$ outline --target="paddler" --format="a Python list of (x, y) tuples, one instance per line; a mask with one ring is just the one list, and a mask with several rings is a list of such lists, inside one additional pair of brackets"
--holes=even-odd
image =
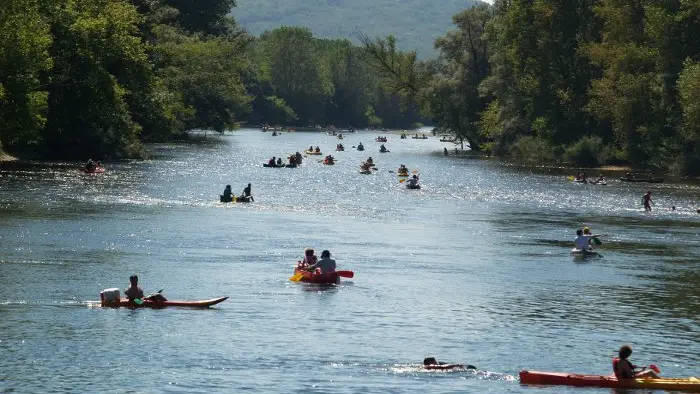
[(434, 357), (428, 357), (423, 360), (423, 365), (425, 369), (434, 370), (443, 370), (460, 368), (471, 369), (477, 369), (475, 366), (471, 365), (455, 364), (451, 364), (442, 362), (438, 362)]
[(418, 186), (418, 182), (419, 180), (417, 176), (417, 175), (414, 174), (408, 181), (408, 183), (409, 187), (414, 188)]
[(302, 163), (302, 155), (301, 153), (297, 151), (295, 155), (296, 155), (296, 161), (297, 165), (301, 165)]
[(280, 158), (277, 158), (277, 163), (276, 161), (277, 166), (282, 166), (283, 164), (281, 156)]
[(374, 165), (372, 157), (367, 157), (369, 158), (365, 161), (369, 164), (372, 165)]
[(223, 193), (222, 198), (224, 202), (230, 202), (232, 199), (232, 192), (231, 185), (226, 185), (225, 189)]
[(142, 289), (138, 285), (138, 275), (133, 275), (129, 277), (130, 282), (130, 286), (124, 291), (125, 296), (132, 302), (136, 299), (140, 299), (144, 298), (144, 294)]
[[(646, 367), (638, 367), (632, 364), (628, 359), (632, 353), (632, 348), (628, 345), (623, 345), (619, 351), (619, 357), (613, 358), (613, 369), (615, 376), (618, 380), (626, 379), (649, 378), (659, 378), (655, 371)], [(641, 369), (641, 371), (635, 372), (635, 369)], [(656, 368), (653, 365), (652, 368)]]
[(580, 250), (591, 250), (594, 248), (590, 244), (591, 240), (600, 236), (604, 236), (604, 234), (591, 234), (589, 228), (585, 227), (583, 230), (579, 229), (576, 232), (577, 236), (575, 240), (575, 247)]
[(330, 253), (328, 250), (324, 250), (321, 255), (321, 259), (317, 261), (317, 263), (310, 266), (307, 268), (310, 270), (320, 269), (321, 273), (331, 273), (336, 271), (336, 261), (330, 257)]
[(248, 198), (252, 201), (254, 202), (254, 200), (251, 194), (251, 190), (252, 188), (251, 183), (248, 183), (246, 187), (245, 187), (241, 196), (241, 197)]
[(318, 260), (316, 255), (315, 257), (315, 252), (313, 248), (308, 247), (304, 250), (304, 254), (303, 263), (306, 267), (314, 265)]

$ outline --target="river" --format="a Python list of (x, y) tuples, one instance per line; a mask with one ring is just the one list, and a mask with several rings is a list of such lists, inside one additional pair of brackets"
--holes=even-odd
[[(522, 369), (607, 374), (620, 344), (632, 344), (635, 364), (657, 364), (665, 376), (700, 376), (700, 244), (699, 185), (690, 183), (628, 184), (611, 179), (606, 187), (567, 183), (565, 169), (512, 167), (495, 161), (441, 155), (443, 144), (434, 137), (424, 141), (390, 135), (387, 154), (379, 154), (374, 132), (349, 133), (344, 141), (318, 133), (283, 133), (277, 137), (254, 130), (242, 130), (194, 143), (152, 145), (152, 160), (108, 163), (105, 175), (86, 175), (76, 170), (78, 163), (46, 162), (1, 167), (0, 181), (0, 392), (134, 392), (467, 393), (575, 393), (581, 389), (560, 387), (534, 388), (519, 385), (516, 374)], [(209, 310), (139, 310), (100, 308), (94, 302), (103, 288), (124, 287), (135, 272), (146, 292), (162, 289), (167, 298), (193, 300), (227, 295), (232, 298)], [(287, 281), (306, 246), (330, 250), (341, 268), (355, 271), (355, 277), (329, 289)], [(316, 144), (339, 160), (335, 166), (326, 166), (309, 156), (299, 169), (261, 167), (268, 158), (303, 150)], [(603, 234), (600, 258), (574, 259), (569, 255), (576, 228), (584, 224)], [(427, 372), (417, 366), (424, 357), (476, 365), (479, 371)], [(238, 193), (251, 182), (255, 203), (221, 204), (217, 198), (227, 183)], [(394, 172), (401, 163), (420, 174), (422, 190), (406, 190)], [(371, 155), (378, 169), (373, 175), (358, 174), (358, 164)], [(653, 190), (654, 212), (644, 214), (640, 200), (646, 189)], [(339, 141), (349, 150), (331, 152)], [(363, 141), (366, 152), (351, 149)]]

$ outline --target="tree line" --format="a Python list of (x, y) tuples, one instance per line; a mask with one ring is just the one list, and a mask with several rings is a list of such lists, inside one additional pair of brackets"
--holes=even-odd
[(700, 175), (700, 16), (700, 2), (693, 0), (537, 0), (496, 0), (492, 6), (480, 5), (456, 14), (452, 20), (457, 27), (434, 42), (440, 54), (438, 59), (422, 62), (416, 60), (415, 54), (396, 50), (395, 38), (362, 38), (371, 66), (399, 93), (415, 97), (425, 112), (443, 128), (468, 141), (472, 149), (529, 163), (568, 162), (583, 166), (596, 166), (607, 163), (668, 170), (681, 174)]
[(222, 132), (236, 128), (244, 122), (256, 124), (315, 125), (408, 127), (421, 119), (418, 106), (401, 98), (386, 87), (360, 59), (362, 49), (346, 40), (326, 40), (314, 38), (306, 28), (281, 28), (253, 38), (229, 16), (235, 0), (4, 0), (0, 13), (0, 148), (12, 153), (57, 159), (73, 159), (89, 157), (141, 157), (145, 155), (144, 142), (166, 141), (187, 130), (204, 129)]

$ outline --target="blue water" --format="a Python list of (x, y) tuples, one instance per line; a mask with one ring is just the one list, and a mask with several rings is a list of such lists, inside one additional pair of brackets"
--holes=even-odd
[[(675, 181), (653, 185), (620, 183), (611, 172), (609, 186), (578, 185), (565, 181), (572, 170), (508, 166), (495, 161), (441, 155), (445, 142), (388, 137), (390, 153), (379, 154), (374, 132), (349, 133), (344, 141), (318, 133), (284, 133), (276, 137), (250, 129), (191, 143), (151, 146), (152, 160), (108, 163), (105, 175), (85, 175), (76, 170), (78, 163), (34, 163), (0, 168), (0, 392), (144, 392), (465, 393), (565, 393), (583, 390), (563, 387), (536, 388), (519, 385), (517, 375), (521, 369), (609, 374), (610, 360), (623, 342), (634, 346), (633, 362), (658, 365), (665, 376), (700, 376), (700, 216), (699, 185)], [(96, 302), (102, 289), (128, 286), (128, 276), (137, 273), (146, 292), (162, 289), (169, 299), (197, 300), (227, 295), (232, 298), (208, 310), (137, 310), (100, 308)], [(306, 246), (330, 250), (341, 268), (355, 271), (355, 277), (329, 289), (287, 281)], [(311, 155), (299, 169), (262, 168), (268, 158), (305, 150), (312, 144), (339, 159), (335, 166), (322, 165)], [(600, 258), (574, 259), (569, 255), (576, 227), (584, 225), (604, 234)], [(443, 361), (475, 364), (479, 371), (427, 372), (418, 366), (427, 355)], [(256, 203), (220, 204), (217, 198), (227, 183), (238, 193), (251, 181)], [(403, 163), (421, 176), (422, 190), (406, 190), (394, 172)], [(359, 175), (357, 166), (370, 155), (379, 169), (371, 175)], [(643, 212), (640, 199), (651, 188), (656, 204), (651, 215)], [(348, 148), (344, 153), (332, 151), (339, 141)], [(366, 152), (351, 149), (363, 141)], [(611, 390), (583, 389), (592, 394)]]

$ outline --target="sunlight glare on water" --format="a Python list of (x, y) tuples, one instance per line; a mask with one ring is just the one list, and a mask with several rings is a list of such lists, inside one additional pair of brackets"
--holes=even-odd
[[(518, 385), (520, 369), (609, 374), (611, 358), (622, 343), (633, 344), (635, 364), (657, 364), (666, 376), (699, 376), (700, 300), (698, 185), (693, 183), (633, 184), (616, 181), (616, 173), (608, 173), (608, 186), (570, 184), (565, 178), (572, 170), (510, 166), (495, 161), (442, 155), (442, 147), (455, 148), (436, 139), (402, 140), (390, 133), (386, 154), (380, 154), (375, 132), (348, 133), (343, 141), (320, 133), (283, 133), (276, 137), (252, 129), (195, 142), (153, 145), (151, 160), (108, 163), (105, 175), (87, 175), (76, 171), (77, 163), (35, 163), (0, 167), (0, 334), (0, 391), (279, 392), (353, 393), (384, 392), (574, 393), (581, 389), (561, 387), (535, 388)], [(138, 310), (99, 308), (94, 302), (105, 287), (125, 288), (132, 273), (137, 273), (146, 292), (164, 288), (167, 298), (193, 300), (227, 295), (232, 298), (209, 310), (174, 309)], [(293, 283), (287, 280), (306, 246), (330, 250), (341, 268), (355, 271), (355, 277), (331, 288)], [(580, 260), (569, 255), (576, 228), (584, 225), (607, 235), (599, 249), (602, 257)], [(337, 158), (336, 166), (322, 165), (318, 156), (307, 156), (299, 169), (261, 167), (272, 155), (285, 157), (312, 145)], [(424, 357), (479, 366), (479, 371), (427, 371), (419, 366)], [(238, 193), (251, 182), (256, 203), (218, 203), (218, 197), (227, 183)], [(422, 190), (407, 190), (394, 172), (401, 163), (420, 176)], [(644, 214), (639, 200), (646, 189), (653, 189), (656, 205), (653, 214)], [(371, 155), (378, 170), (369, 175), (358, 174), (359, 164)], [(347, 147), (345, 153), (332, 150), (339, 141)], [(367, 149), (363, 153), (352, 148), (361, 141)], [(607, 389), (585, 391), (609, 393)]]

